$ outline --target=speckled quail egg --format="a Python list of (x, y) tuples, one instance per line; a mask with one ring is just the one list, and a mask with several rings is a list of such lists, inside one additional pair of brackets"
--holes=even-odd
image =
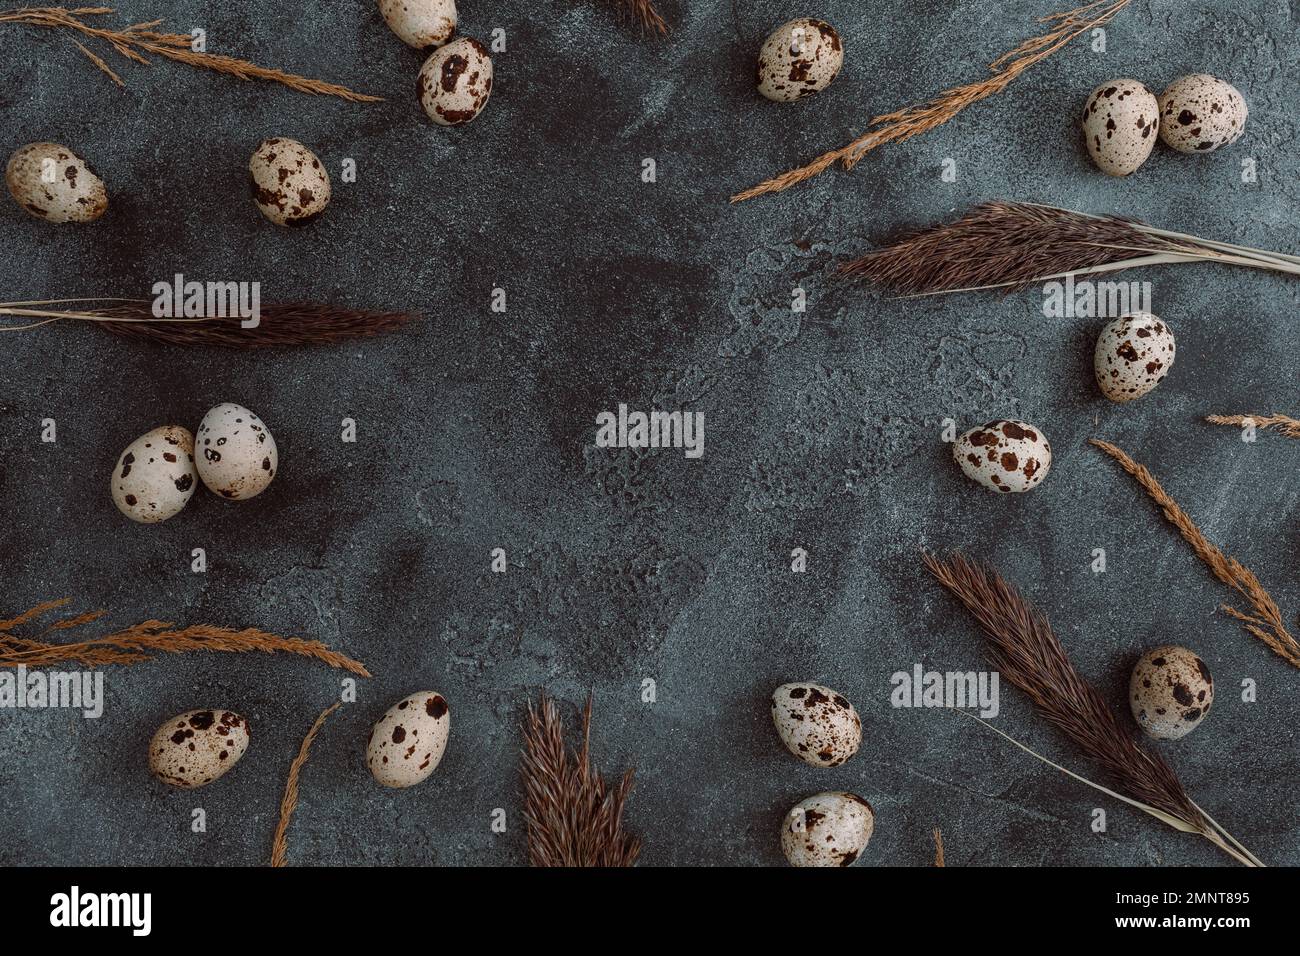
[(108, 209), (108, 199), (104, 183), (71, 149), (55, 143), (37, 142), (21, 147), (12, 154), (6, 167), (6, 183), (15, 200), (31, 215), (51, 223), (89, 222), (99, 218)]
[(830, 24), (817, 19), (799, 18), (788, 22), (777, 28), (765, 41), (759, 53), (757, 74), (758, 90), (764, 97), (777, 102), (789, 102), (818, 92), (830, 85), (842, 67), (844, 56), (843, 48), (839, 35)]
[(860, 856), (871, 838), (874, 828), (874, 811), (865, 799), (849, 792), (823, 792), (803, 800), (788, 813), (783, 823), (781, 838), (782, 848), (790, 865), (804, 867), (844, 867), (852, 865)]
[(457, 12), (454, 0), (378, 0), (380, 12), (391, 30), (407, 45), (417, 49), (446, 44), (453, 34), (457, 23)]
[(1249, 111), (1242, 94), (1231, 84), (1206, 74), (1195, 74), (1176, 79), (1160, 97), (1160, 137), (1167, 145), (1183, 153), (1208, 153), (1235, 142), (1243, 135)]
[(281, 226), (301, 227), (321, 217), (331, 199), (331, 182), (327, 170), (313, 152), (297, 140), (284, 137), (275, 137), (261, 141), (249, 160), (250, 190), (256, 206), (267, 219)]
[(862, 733), (861, 721), (852, 704), (843, 696), (831, 689), (820, 685), (800, 682), (781, 685), (772, 695), (771, 713), (779, 736), (789, 751), (814, 767), (832, 767), (840, 765), (856, 753), (861, 743)]
[(213, 709), (200, 709), (181, 714), (168, 720), (155, 732), (149, 746), (149, 765), (151, 772), (163, 782), (180, 788), (196, 788), (216, 780), (228, 772), (246, 751), (251, 736), (247, 720), (232, 711)]
[(148, 524), (164, 521), (178, 513), (189, 501), (197, 487), (193, 437), (187, 429), (173, 424), (151, 430), (134, 440), (118, 458), (111, 480), (110, 490), (113, 501), (121, 512), (133, 521)]
[(195, 437), (195, 457), (198, 476), (209, 490), (225, 498), (235, 500), (251, 498), (265, 490), (274, 478), (278, 465), (278, 456), (275, 440), (260, 418), (245, 407), (234, 403), (224, 403), (211, 408), (201, 421)]
[(1176, 349), (1173, 333), (1162, 319), (1149, 313), (1135, 313), (1112, 320), (1103, 327), (1098, 338), (1094, 358), (1096, 380), (1105, 396), (1113, 402), (1124, 403), (1141, 397), (1154, 389), (1174, 365)]
[(366, 762), (376, 781), (385, 787), (404, 788), (422, 782), (434, 771), (442, 758), (448, 741), (450, 718), (448, 703), (442, 695), (433, 691), (422, 691), (411, 695), (392, 706), (373, 727), (368, 741)]
[(1000, 493), (1022, 493), (1036, 488), (1048, 474), (1052, 461), (1051, 445), (1038, 427), (1022, 422), (999, 419), (970, 430), (958, 437), (953, 447), (954, 457), (967, 476), (987, 488)]
[(1208, 713), (1214, 698), (1213, 678), (1206, 664), (1192, 651), (1180, 646), (1164, 645), (1147, 652), (1139, 660), (1133, 670), (1129, 691), (1131, 709), (1138, 724), (1150, 737), (1166, 740), (1180, 739), (1196, 728)]
[(488, 50), (476, 39), (462, 37), (438, 49), (426, 59), (418, 74), (417, 90), (421, 104), (431, 119), (439, 125), (450, 126), (465, 124), (476, 118), (487, 103), (493, 87), (493, 66)]
[(1098, 168), (1110, 176), (1125, 177), (1137, 170), (1149, 157), (1158, 137), (1160, 109), (1157, 99), (1144, 85), (1133, 79), (1121, 78), (1108, 81), (1095, 89), (1090, 95), (1083, 116), (1083, 129), (1089, 154)]

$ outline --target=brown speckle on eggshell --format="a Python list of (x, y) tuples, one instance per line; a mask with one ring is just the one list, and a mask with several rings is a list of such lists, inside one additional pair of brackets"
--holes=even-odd
[(37, 142), (19, 148), (11, 155), (6, 168), (6, 183), (12, 196), (29, 215), (51, 223), (90, 222), (102, 216), (108, 208), (108, 198), (104, 184), (87, 163), (66, 146), (49, 142)]
[(477, 40), (463, 36), (438, 49), (426, 59), (417, 76), (417, 91), (422, 107), (435, 123), (446, 126), (462, 125), (475, 119), (487, 104), (493, 88), (493, 64), (487, 49)]
[(250, 190), (253, 201), (267, 219), (279, 225), (293, 227), (305, 226), (321, 216), (329, 203), (332, 193), (330, 177), (323, 164), (313, 152), (297, 140), (285, 137), (274, 137), (262, 141), (249, 159)]
[(1099, 386), (1106, 398), (1118, 403), (1125, 403), (1144, 396), (1155, 388), (1169, 372), (1176, 359), (1176, 344), (1172, 331), (1164, 320), (1149, 313), (1133, 313), (1113, 320), (1105, 325), (1099, 335), (1094, 354), (1094, 371)]
[(807, 798), (792, 808), (783, 822), (781, 840), (783, 851), (790, 865), (802, 867), (848, 867), (859, 859), (874, 831), (874, 810), (864, 798), (848, 792), (823, 792)]
[(448, 741), (450, 722), (450, 709), (445, 697), (434, 691), (420, 691), (405, 698), (393, 705), (372, 728), (367, 746), (366, 763), (376, 781), (385, 787), (404, 788), (422, 782), (435, 770), (442, 758)]
[(278, 469), (278, 451), (274, 438), (262, 420), (246, 407), (233, 403), (223, 403), (212, 408), (205, 415), (195, 435), (195, 465), (199, 477), (207, 488), (224, 499), (239, 500), (251, 498), (263, 492), (271, 483)]
[(164, 521), (178, 513), (190, 500), (198, 483), (194, 455), (194, 437), (182, 426), (166, 425), (149, 431), (132, 442), (116, 460), (110, 482), (111, 497), (120, 511), (133, 521), (148, 524)]
[(452, 38), (457, 22), (456, 0), (377, 0), (380, 12), (390, 29), (405, 43), (412, 48), (421, 49), (444, 44)]
[(954, 458), (967, 476), (988, 489), (1001, 493), (1022, 493), (1036, 488), (1048, 474), (1052, 463), (1051, 445), (1038, 427), (1024, 422), (997, 420), (970, 430), (958, 437), (953, 446)]
[(1174, 645), (1163, 645), (1146, 652), (1135, 665), (1129, 685), (1129, 701), (1135, 720), (1147, 734), (1157, 739), (1174, 740), (1184, 737), (1198, 726), (1209, 712), (1214, 696), (1213, 678), (1205, 662), (1189, 649)]
[(1158, 138), (1160, 122), (1160, 109), (1156, 96), (1137, 80), (1121, 78), (1108, 81), (1092, 91), (1085, 106), (1082, 124), (1088, 152), (1099, 169), (1111, 176), (1122, 177), (1133, 173), (1148, 159)]
[(780, 738), (790, 752), (812, 766), (833, 767), (842, 764), (857, 752), (863, 736), (860, 717), (848, 699), (830, 688), (817, 684), (801, 682), (782, 685), (773, 692), (771, 703), (772, 717)]
[(1235, 143), (1244, 133), (1249, 111), (1243, 96), (1233, 85), (1208, 74), (1195, 74), (1179, 78), (1169, 85), (1159, 99), (1161, 113), (1160, 137), (1170, 147), (1184, 153), (1207, 153)]
[(780, 25), (764, 42), (758, 57), (757, 84), (759, 93), (773, 102), (791, 102), (818, 92), (830, 85), (842, 67), (844, 56), (843, 46), (837, 31), (825, 21), (809, 18), (799, 18)]
[(214, 709), (198, 709), (173, 717), (158, 728), (150, 741), (148, 759), (150, 770), (161, 781), (175, 787), (192, 789), (214, 781), (228, 772), (246, 751), (250, 738), (249, 722), (233, 711)]

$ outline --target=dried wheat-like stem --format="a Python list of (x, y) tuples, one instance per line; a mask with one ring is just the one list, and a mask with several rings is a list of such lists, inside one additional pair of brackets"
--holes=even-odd
[[(245, 80), (260, 80), (276, 82), (303, 93), (335, 96), (353, 102), (378, 102), (381, 97), (358, 93), (340, 85), (259, 66), (248, 61), (225, 55), (193, 51), (191, 35), (157, 32), (161, 20), (132, 24), (120, 30), (111, 30), (93, 25), (85, 19), (114, 13), (111, 7), (26, 7), (0, 13), (0, 23), (10, 23), (66, 31), (101, 41), (125, 58), (141, 64), (149, 64), (147, 53)], [(126, 85), (102, 58), (74, 40), (86, 56), (119, 86)]]
[[(88, 322), (126, 339), (182, 345), (212, 346), (242, 349), (289, 347), (325, 344), (367, 337), (401, 329), (418, 317), (414, 313), (350, 309), (323, 303), (295, 303), (260, 306), (258, 326), (244, 329), (240, 316), (162, 319), (154, 317), (149, 301), (90, 298), (0, 303), (0, 316), (11, 316), (30, 320), (21, 325), (0, 326), (0, 332), (22, 332), (60, 321)], [(123, 305), (81, 308), (50, 308), (75, 303), (101, 303), (125, 301)]]
[(935, 854), (934, 867), (945, 867), (945, 851), (943, 838), (941, 830), (936, 827), (933, 831), (933, 835), (935, 846)]
[(284, 867), (287, 861), (287, 830), (298, 801), (298, 780), (302, 768), (308, 760), (312, 743), (328, 717), (340, 706), (340, 702), (335, 702), (318, 716), (302, 742), (298, 754), (292, 762), (284, 793), (280, 805), (280, 817), (274, 837), (272, 854), (270, 862), (270, 867)]
[(1252, 426), (1258, 429), (1273, 429), (1285, 436), (1291, 438), (1300, 439), (1300, 420), (1282, 414), (1278, 413), (1271, 415), (1234, 415), (1230, 416), (1214, 415), (1207, 416), (1206, 421), (1213, 424), (1243, 427)]
[(1039, 21), (1051, 25), (1045, 33), (1026, 41), (1014, 50), (1002, 55), (990, 65), (990, 77), (982, 81), (947, 90), (928, 102), (875, 117), (868, 124), (868, 130), (846, 146), (826, 153), (804, 166), (784, 173), (731, 197), (733, 203), (784, 190), (816, 176), (839, 161), (849, 171), (869, 152), (887, 143), (904, 141), (945, 124), (967, 107), (1001, 92), (1022, 74), (1083, 34), (1106, 24), (1127, 6), (1132, 0), (1096, 0), (1079, 8), (1042, 17)]
[(571, 753), (566, 746), (562, 721), (553, 700), (543, 692), (537, 706), (530, 701), (523, 730), (525, 746), (522, 761), (525, 796), (524, 817), (527, 825), (530, 860), (535, 867), (625, 867), (634, 865), (640, 851), (640, 840), (625, 833), (622, 818), (626, 802), (633, 786), (634, 771), (630, 769), (610, 788), (590, 763), (590, 728), (593, 700), (589, 697), (582, 713), (582, 744), (578, 753)]
[(1300, 257), (1211, 241), (1117, 217), (1095, 215), (1033, 203), (997, 201), (980, 204), (958, 220), (912, 234), (885, 248), (874, 250), (842, 267), (842, 275), (866, 279), (900, 295), (915, 296), (996, 289), (1013, 290), (1071, 275), (1110, 273), (1138, 267), (1206, 261), (1300, 275)]
[(638, 22), (644, 31), (666, 36), (668, 32), (668, 27), (667, 23), (657, 10), (652, 0), (613, 0), (616, 4), (624, 8), (630, 16)]
[(992, 569), (980, 566), (958, 554), (944, 561), (926, 553), (923, 558), (926, 567), (944, 587), (956, 596), (980, 624), (988, 639), (987, 650), (991, 662), (1004, 678), (1027, 694), (1040, 714), (1068, 738), (1113, 781), (1121, 796), (1177, 829), (1202, 835), (1245, 864), (1257, 862), (1196, 806), (1163, 758), (1140, 747), (1131, 734), (1122, 730), (1114, 714), (1097, 691), (1075, 670), (1045, 616)]
[[(283, 637), (251, 628), (239, 629), (209, 625), (197, 625), (176, 629), (168, 622), (149, 620), (106, 636), (71, 644), (59, 644), (16, 638), (11, 630), (69, 602), (62, 600), (46, 602), (15, 618), (0, 623), (0, 667), (46, 667), (57, 664), (73, 663), (88, 667), (118, 664), (132, 664), (153, 660), (156, 653), (181, 653), (193, 651), (244, 653), (248, 652), (285, 653), (306, 657), (366, 677), (372, 676), (363, 664), (316, 641)], [(85, 624), (103, 615), (101, 610), (56, 623), (50, 630), (65, 629)]]
[(1191, 546), (1194, 552), (1219, 580), (1239, 593), (1251, 606), (1255, 613), (1247, 614), (1231, 606), (1221, 605), (1225, 612), (1243, 623), (1245, 629), (1294, 666), (1300, 667), (1300, 645), (1287, 629), (1277, 604), (1252, 572), (1233, 558), (1227, 556), (1208, 540), (1191, 519), (1145, 467), (1135, 461), (1115, 445), (1094, 438), (1091, 443), (1116, 460), (1124, 470), (1134, 477)]

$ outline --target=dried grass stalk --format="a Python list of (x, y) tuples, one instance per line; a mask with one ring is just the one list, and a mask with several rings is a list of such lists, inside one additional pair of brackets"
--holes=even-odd
[[(114, 13), (111, 7), (26, 7), (0, 13), (0, 23), (11, 23), (65, 31), (102, 41), (123, 57), (141, 64), (149, 64), (147, 53), (245, 80), (260, 80), (276, 82), (303, 93), (335, 96), (353, 102), (378, 102), (381, 97), (358, 93), (340, 85), (259, 66), (248, 61), (219, 54), (193, 52), (191, 35), (157, 32), (162, 20), (137, 23), (115, 31), (93, 25), (85, 19)], [(125, 84), (102, 58), (74, 40), (88, 58), (118, 85), (124, 88)]]
[[(373, 336), (403, 328), (417, 318), (415, 313), (350, 309), (321, 303), (276, 304), (259, 307), (259, 325), (243, 329), (240, 317), (157, 319), (147, 300), (65, 299), (28, 302), (0, 303), (0, 315), (36, 320), (18, 326), (0, 327), (0, 332), (28, 331), (54, 322), (71, 321), (94, 323), (109, 332), (130, 340), (245, 349), (288, 347), (325, 344)], [(126, 302), (120, 305), (97, 308), (50, 308), (79, 302), (84, 303)]]
[(521, 762), (525, 793), (524, 817), (527, 825), (530, 861), (536, 867), (628, 867), (634, 865), (640, 852), (640, 840), (624, 832), (622, 816), (634, 782), (634, 771), (630, 769), (610, 788), (590, 764), (590, 727), (593, 703), (589, 696), (582, 713), (582, 746), (572, 755), (565, 744), (563, 723), (552, 699), (543, 692), (536, 707), (530, 702), (523, 730), (525, 746)]
[(661, 36), (666, 36), (668, 32), (667, 23), (657, 10), (652, 0), (614, 0), (614, 2), (625, 9), (631, 17), (637, 21), (644, 31), (655, 33)]
[(1124, 470), (1134, 477), (1191, 546), (1196, 555), (1220, 581), (1237, 591), (1250, 605), (1254, 613), (1247, 614), (1229, 605), (1221, 605), (1225, 613), (1242, 622), (1248, 632), (1262, 641), (1277, 654), (1294, 666), (1300, 667), (1300, 645), (1287, 629), (1277, 604), (1252, 572), (1233, 558), (1227, 556), (1207, 539), (1191, 519), (1145, 467), (1135, 461), (1115, 445), (1094, 438), (1091, 443), (1116, 460)]
[(982, 567), (957, 554), (945, 561), (925, 553), (924, 564), (937, 580), (960, 600), (985, 631), (989, 660), (1004, 678), (1027, 694), (1040, 714), (1067, 737), (1088, 758), (1104, 770), (1118, 792), (1103, 789), (1180, 830), (1201, 835), (1244, 864), (1258, 866), (1258, 861), (1192, 802), (1170, 766), (1157, 754), (1144, 749), (1123, 729), (1099, 693), (1074, 668), (1045, 616), (991, 568)]
[(1214, 415), (1207, 416), (1206, 421), (1213, 424), (1243, 427), (1252, 426), (1259, 430), (1273, 429), (1285, 436), (1291, 438), (1300, 439), (1300, 420), (1278, 413), (1271, 415), (1234, 415), (1230, 416)]
[[(86, 667), (121, 664), (126, 665), (153, 660), (155, 654), (197, 651), (243, 653), (248, 652), (286, 653), (310, 658), (364, 677), (372, 676), (364, 665), (318, 641), (283, 637), (251, 628), (239, 629), (209, 625), (197, 625), (176, 629), (168, 622), (150, 620), (106, 636), (71, 644), (57, 644), (15, 637), (13, 630), (68, 602), (64, 599), (44, 603), (12, 619), (0, 623), (0, 666), (37, 668), (70, 663)], [(96, 611), (55, 623), (47, 630), (61, 630), (83, 625), (102, 616), (106, 612)]]
[(270, 863), (270, 867), (284, 867), (287, 861), (287, 830), (298, 801), (298, 780), (302, 768), (308, 760), (312, 743), (328, 717), (340, 706), (340, 702), (335, 702), (318, 716), (302, 742), (298, 754), (292, 762), (284, 793), (280, 805), (280, 817), (273, 841), (273, 848)]
[(1138, 267), (1208, 261), (1300, 275), (1300, 257), (1226, 244), (1160, 229), (1119, 217), (1099, 216), (1039, 204), (997, 201), (979, 205), (959, 220), (913, 234), (885, 248), (872, 251), (842, 267), (841, 274), (865, 279), (896, 293), (912, 296), (997, 289), (1013, 290), (1065, 277), (1115, 272)]
[(1045, 33), (1026, 41), (1014, 50), (1002, 55), (989, 66), (991, 77), (982, 81), (947, 90), (928, 102), (875, 117), (870, 121), (868, 130), (846, 146), (823, 154), (805, 166), (791, 170), (731, 197), (733, 203), (784, 190), (816, 176), (839, 161), (849, 171), (867, 154), (878, 147), (893, 142), (903, 142), (943, 125), (967, 107), (1001, 92), (1022, 74), (1080, 36), (1106, 24), (1127, 6), (1132, 0), (1096, 0), (1079, 8), (1042, 17), (1040, 22), (1052, 25)]
[(935, 846), (935, 854), (934, 867), (945, 867), (945, 851), (942, 833), (938, 827), (933, 830), (933, 835)]

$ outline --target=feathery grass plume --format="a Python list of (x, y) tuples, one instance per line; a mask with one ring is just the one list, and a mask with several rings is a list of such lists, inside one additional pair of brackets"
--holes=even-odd
[(1277, 413), (1272, 415), (1234, 415), (1230, 416), (1214, 415), (1207, 416), (1206, 421), (1213, 424), (1243, 427), (1252, 426), (1259, 430), (1272, 429), (1289, 438), (1300, 439), (1300, 420), (1281, 414)]
[[(401, 329), (418, 317), (410, 312), (355, 310), (322, 303), (273, 304), (259, 307), (259, 325), (244, 329), (240, 316), (161, 319), (155, 317), (149, 301), (94, 298), (0, 303), (0, 315), (37, 320), (15, 326), (0, 325), (0, 332), (19, 332), (62, 321), (87, 322), (126, 339), (182, 345), (212, 346), (245, 349), (319, 345), (367, 337)], [(123, 302), (127, 304), (85, 308), (50, 308), (78, 303)]]
[[(1088, 758), (1104, 770), (1117, 790), (1106, 789), (1047, 760), (1020, 744), (1016, 745), (1075, 778), (1147, 812), (1176, 829), (1201, 835), (1245, 865), (1263, 865), (1193, 802), (1163, 757), (1140, 746), (1129, 732), (1124, 731), (1098, 691), (1076, 671), (1045, 616), (991, 568), (980, 566), (958, 554), (945, 560), (924, 553), (923, 563), (939, 582), (960, 600), (985, 631), (989, 661), (1004, 678), (1027, 694), (1040, 715), (1059, 730)], [(981, 724), (1014, 741), (982, 720)]]
[(270, 867), (284, 867), (287, 861), (287, 830), (298, 801), (298, 780), (302, 768), (308, 760), (312, 743), (328, 717), (341, 705), (337, 701), (318, 716), (301, 743), (298, 754), (292, 762), (284, 793), (280, 805), (280, 817), (274, 837), (272, 854), (270, 862)]
[(1187, 514), (1163, 488), (1149, 470), (1111, 443), (1095, 439), (1089, 442), (1117, 461), (1124, 470), (1134, 477), (1147, 493), (1161, 508), (1163, 513), (1190, 545), (1196, 555), (1220, 581), (1237, 591), (1250, 605), (1254, 613), (1247, 614), (1230, 605), (1221, 605), (1223, 611), (1244, 624), (1247, 631), (1262, 641), (1273, 651), (1294, 666), (1300, 667), (1300, 643), (1289, 633), (1277, 604), (1252, 572), (1233, 558), (1227, 556), (1207, 539)]
[(935, 854), (934, 867), (945, 867), (945, 851), (942, 833), (940, 829), (936, 827), (933, 831), (933, 835), (935, 844)]
[(644, 31), (666, 36), (668, 32), (667, 23), (657, 10), (652, 0), (613, 0), (616, 4), (624, 8), (627, 13), (638, 22)]
[(873, 118), (868, 125), (868, 130), (846, 146), (823, 154), (805, 166), (786, 172), (731, 197), (733, 203), (784, 190), (814, 177), (839, 161), (849, 171), (869, 152), (890, 142), (903, 142), (943, 125), (967, 107), (1001, 92), (1022, 74), (1080, 36), (1106, 24), (1127, 6), (1132, 0), (1096, 0), (1079, 8), (1042, 17), (1039, 21), (1051, 25), (1045, 33), (1028, 40), (990, 64), (990, 78), (948, 90), (929, 101)]
[[(67, 604), (67, 599), (44, 603), (8, 621), (0, 622), (0, 668), (23, 666), (37, 668), (72, 662), (87, 667), (106, 665), (126, 665), (154, 660), (156, 654), (198, 651), (243, 653), (247, 652), (286, 653), (310, 658), (364, 677), (372, 676), (363, 664), (316, 641), (283, 637), (251, 628), (239, 629), (209, 625), (195, 625), (177, 629), (169, 622), (150, 620), (105, 636), (75, 643), (59, 644), (15, 637), (11, 631), (49, 611)], [(83, 625), (104, 616), (102, 610), (59, 621), (46, 630), (61, 630)]]
[[(10, 23), (64, 31), (103, 42), (124, 58), (140, 64), (150, 64), (146, 53), (231, 76), (241, 80), (262, 80), (280, 83), (299, 92), (334, 96), (353, 102), (379, 102), (381, 97), (358, 93), (340, 85), (259, 66), (248, 61), (225, 55), (193, 51), (191, 35), (157, 32), (162, 20), (135, 23), (117, 31), (94, 25), (88, 18), (106, 16), (114, 12), (112, 7), (24, 7), (0, 13), (0, 23)], [(127, 85), (101, 57), (74, 39), (83, 54), (119, 87)]]
[(1221, 243), (1160, 229), (1119, 217), (1095, 215), (1033, 203), (997, 201), (981, 204), (954, 222), (916, 232), (887, 247), (874, 250), (842, 267), (841, 275), (862, 278), (901, 295), (914, 296), (998, 289), (1011, 291), (1063, 277), (1115, 272), (1131, 268), (1191, 262), (1208, 261), (1300, 275), (1300, 257)]
[(634, 865), (640, 852), (640, 840), (625, 833), (622, 820), (625, 804), (633, 787), (634, 771), (630, 768), (611, 788), (590, 764), (590, 728), (593, 702), (590, 695), (582, 712), (582, 747), (574, 754), (566, 746), (562, 721), (553, 700), (543, 691), (536, 706), (530, 701), (523, 729), (524, 743), (522, 770), (525, 793), (524, 816), (528, 831), (529, 854), (532, 865), (540, 867), (627, 867)]

